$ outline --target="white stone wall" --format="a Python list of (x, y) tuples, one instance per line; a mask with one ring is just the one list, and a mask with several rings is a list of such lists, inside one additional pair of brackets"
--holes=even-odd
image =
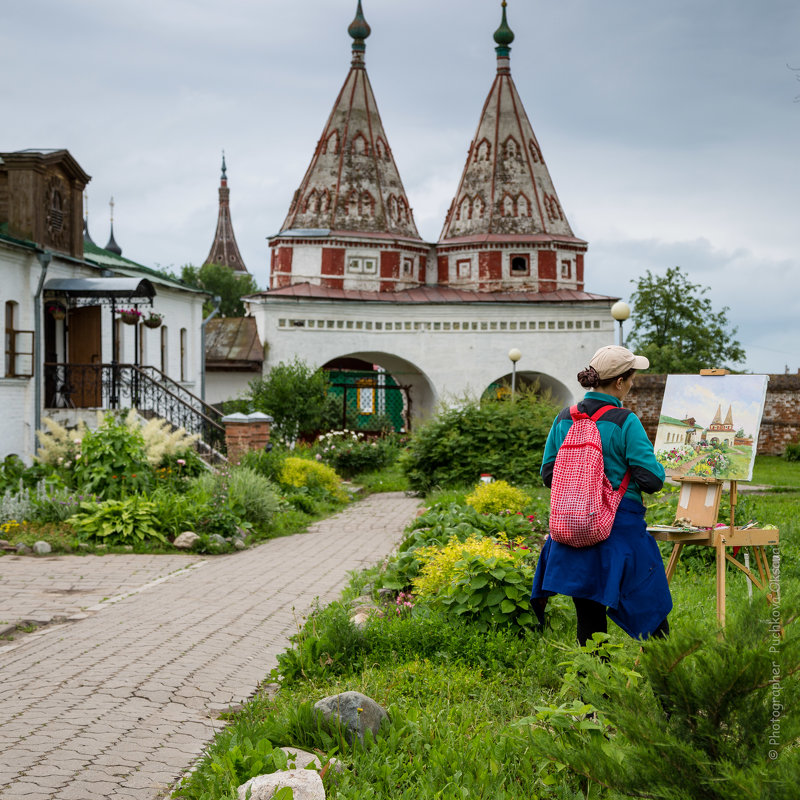
[(548, 386), (559, 401), (566, 403), (579, 399), (584, 394), (575, 377), (599, 347), (613, 343), (614, 329), (607, 304), (566, 305), (490, 303), (462, 304), (395, 304), (376, 302), (299, 301), (275, 297), (250, 302), (262, 340), (268, 344), (265, 374), (274, 365), (297, 356), (318, 367), (337, 357), (355, 356), (387, 368), (400, 384), (412, 384), (413, 417), (429, 415), (438, 401), (455, 402), (466, 394), (479, 396), (488, 385), (511, 372), (508, 350), (517, 347), (523, 354), (517, 366), (518, 372), (539, 376), (543, 386)]
[(261, 377), (259, 373), (230, 371), (219, 372), (207, 370), (205, 382), (206, 396), (205, 401), (209, 404), (214, 404), (238, 398), (247, 392), (251, 380)]
[[(184, 379), (182, 383), (190, 391), (199, 394), (201, 362), (200, 330), (204, 295), (181, 291), (155, 282), (157, 295), (152, 308), (163, 315), (167, 330), (167, 375), (180, 382), (180, 328), (186, 329)], [(0, 370), (0, 403), (4, 413), (0, 418), (0, 459), (11, 453), (16, 453), (29, 463), (35, 450), (35, 378), (9, 378), (6, 374), (5, 345)], [(42, 269), (33, 251), (0, 241), (0, 313), (3, 317), (2, 327), (5, 338), (5, 306), (7, 301), (18, 302), (15, 324), (17, 330), (34, 330), (34, 299)], [(64, 260), (54, 253), (47, 272), (47, 279), (77, 277), (98, 277), (100, 271)], [(161, 329), (144, 329), (146, 356), (141, 362), (161, 368)], [(104, 305), (101, 312), (102, 362), (109, 363), (112, 359), (112, 319), (109, 305)], [(120, 324), (122, 339), (121, 362), (133, 363), (134, 354), (134, 327)], [(67, 360), (63, 351), (62, 322), (57, 322), (56, 344), (59, 360)], [(42, 299), (42, 314), (46, 313), (47, 300)], [(48, 402), (42, 385), (43, 408)], [(45, 358), (43, 339), (40, 357)]]

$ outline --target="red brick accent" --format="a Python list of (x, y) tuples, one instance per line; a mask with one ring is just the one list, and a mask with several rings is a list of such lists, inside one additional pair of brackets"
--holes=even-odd
[(447, 255), (439, 255), (437, 261), (437, 282), (440, 284), (445, 285), (449, 283), (449, 259)]
[(225, 422), (225, 430), (228, 463), (238, 464), (246, 452), (253, 450), (263, 450), (269, 442), (270, 436), (270, 423), (265, 420), (240, 420)]
[(396, 282), (399, 278), (400, 266), (400, 253), (396, 251), (382, 251), (380, 254), (380, 277), (382, 278), (379, 291), (384, 292), (394, 291), (396, 288)]
[[(788, 443), (800, 440), (800, 374), (789, 375), (775, 374), (770, 375), (757, 448), (757, 453), (761, 455), (782, 455)], [(641, 374), (636, 377), (632, 391), (626, 399), (625, 405), (636, 413), (639, 417), (651, 441), (655, 438), (666, 380), (666, 375)]]
[(583, 291), (584, 287), (584, 254), (576, 254), (576, 269), (577, 291)]
[[(328, 288), (343, 288), (343, 280), (345, 265), (345, 248), (322, 248), (321, 265), (321, 286)], [(326, 276), (338, 276), (336, 277), (324, 277)]]
[(498, 251), (479, 252), (478, 264), (479, 262), (479, 290), (485, 290), (495, 288), (492, 283), (496, 285), (502, 280), (502, 253)]
[(557, 276), (556, 267), (556, 252), (543, 250), (538, 252), (538, 270), (539, 292), (549, 292), (556, 291), (557, 285), (556, 280)]
[(426, 282), (427, 274), (427, 256), (419, 256), (419, 271), (418, 280), (423, 286)]

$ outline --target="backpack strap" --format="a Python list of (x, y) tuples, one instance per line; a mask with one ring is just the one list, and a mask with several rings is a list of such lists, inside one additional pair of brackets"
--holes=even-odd
[[(608, 404), (598, 409), (591, 417), (591, 420), (596, 423), (598, 420), (608, 412), (619, 407), (612, 404)], [(623, 497), (628, 487), (630, 480), (630, 469), (628, 468), (617, 491), (621, 499)], [(574, 406), (575, 410), (577, 411), (577, 406)]]
[[(609, 411), (619, 408), (619, 407), (612, 404), (607, 404), (598, 409), (591, 417), (592, 421), (596, 422)], [(577, 409), (577, 405), (575, 408)]]

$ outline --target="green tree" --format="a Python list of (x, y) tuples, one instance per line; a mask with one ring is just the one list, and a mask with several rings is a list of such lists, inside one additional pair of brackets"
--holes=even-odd
[(632, 348), (649, 359), (651, 373), (695, 373), (704, 368), (733, 367), (745, 359), (745, 351), (735, 337), (737, 328), (729, 329), (728, 306), (714, 311), (710, 298), (705, 295), (710, 289), (691, 282), (688, 275), (677, 266), (667, 270), (664, 276), (653, 275), (650, 270), (636, 281), (636, 289), (631, 297), (633, 326), (629, 342)]
[[(241, 297), (260, 291), (253, 276), (248, 273), (237, 273), (225, 265), (215, 264), (206, 264), (199, 268), (187, 263), (182, 267), (180, 279), (190, 286), (209, 292), (212, 296), (216, 295), (221, 298), (219, 316), (224, 317), (244, 317), (245, 311)], [(204, 305), (204, 314), (208, 315), (213, 309), (213, 303), (210, 299)]]
[(329, 380), (326, 372), (320, 368), (316, 370), (296, 357), (292, 362), (282, 362), (273, 367), (266, 377), (251, 381), (245, 400), (251, 410), (266, 413), (273, 417), (272, 429), (276, 436), (285, 441), (293, 441), (302, 436), (326, 429), (336, 422), (336, 399), (328, 394)]

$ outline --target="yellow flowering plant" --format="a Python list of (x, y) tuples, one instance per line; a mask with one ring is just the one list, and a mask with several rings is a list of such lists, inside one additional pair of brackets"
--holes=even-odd
[(480, 483), (465, 499), (465, 503), (481, 513), (497, 513), (508, 511), (515, 513), (521, 511), (531, 502), (531, 498), (522, 490), (512, 486), (506, 480), (500, 480), (487, 483)]

